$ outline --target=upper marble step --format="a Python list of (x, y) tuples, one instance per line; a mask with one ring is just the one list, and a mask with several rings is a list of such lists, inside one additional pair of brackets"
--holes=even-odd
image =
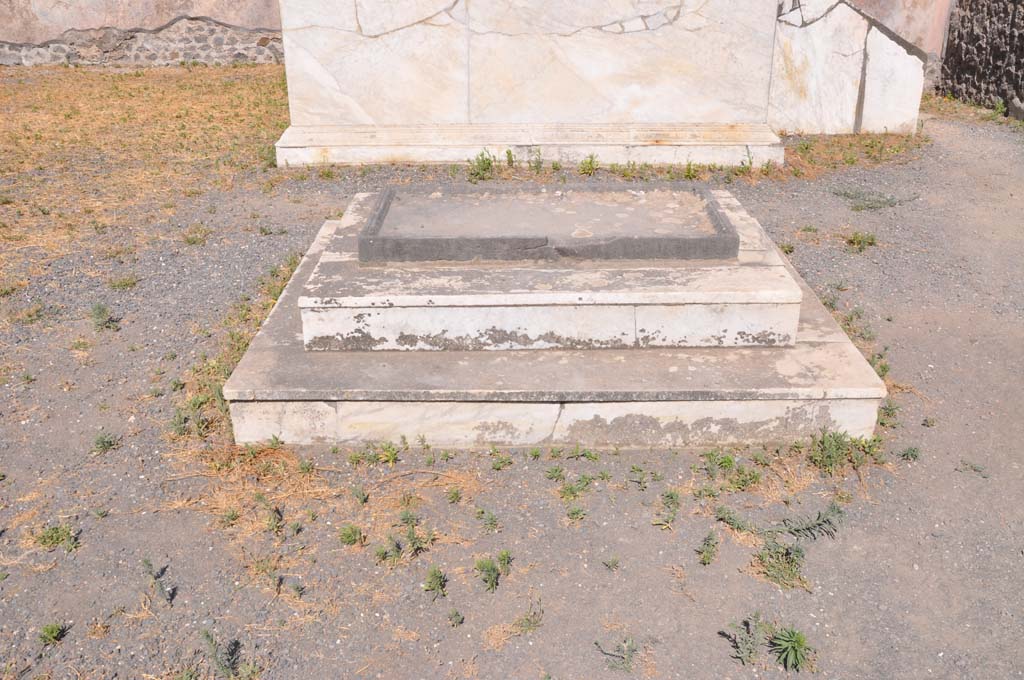
[[(360, 231), (372, 227), (380, 214), (371, 195), (354, 201), (344, 221), (325, 230), (332, 234), (298, 300), (307, 350), (437, 350), (610, 349), (667, 347), (784, 346), (795, 342), (802, 292), (758, 224), (747, 216), (728, 193), (709, 195), (737, 248), (736, 258), (708, 261), (661, 259), (639, 261), (566, 259), (526, 262), (415, 262), (361, 263), (355, 255)], [(447, 224), (461, 215), (437, 210), (425, 217), (424, 233), (459, 232), (467, 226)], [(649, 196), (643, 191), (619, 191), (622, 200), (609, 209), (628, 216), (628, 208), (645, 206)], [(673, 205), (672, 193), (654, 188), (650, 202), (660, 209)], [(574, 225), (578, 215), (559, 213), (558, 218)], [(646, 224), (652, 234), (667, 225)], [(486, 206), (490, 201), (485, 193), (477, 198)], [(622, 231), (616, 222), (610, 233)], [(457, 214), (465, 206), (456, 201)]]

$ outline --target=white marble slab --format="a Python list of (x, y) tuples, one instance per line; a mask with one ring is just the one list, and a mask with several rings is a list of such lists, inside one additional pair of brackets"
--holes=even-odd
[(774, 72), (768, 117), (769, 123), (775, 130), (793, 133), (817, 133), (834, 134), (851, 133), (855, 130), (863, 67), (864, 45), (868, 30), (868, 20), (841, 2), (823, 15), (807, 23), (799, 8), (780, 17), (774, 56)]
[(919, 108), (924, 82), (924, 65), (920, 58), (910, 53), (902, 46), (876, 28), (872, 28), (867, 37), (867, 60), (865, 68), (865, 82), (863, 108), (860, 131), (866, 132), (910, 134), (917, 131)]

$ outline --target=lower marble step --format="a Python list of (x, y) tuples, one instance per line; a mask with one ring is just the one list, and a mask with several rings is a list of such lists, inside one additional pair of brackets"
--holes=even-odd
[(462, 124), (407, 126), (293, 126), (287, 129), (275, 146), (278, 166), (331, 164), (428, 163), (463, 163), (485, 150), (503, 158), (507, 148), (524, 162), (537, 155), (546, 161), (576, 162), (593, 153), (602, 163), (701, 164), (731, 165), (752, 164), (758, 167), (769, 161), (784, 163), (784, 149), (777, 135), (765, 124), (679, 124), (587, 125), (549, 124)]

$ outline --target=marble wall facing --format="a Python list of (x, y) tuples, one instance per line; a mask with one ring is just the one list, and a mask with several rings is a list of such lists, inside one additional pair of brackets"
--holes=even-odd
[(773, 131), (795, 133), (915, 132), (926, 54), (847, 0), (510, 0), (280, 0), (292, 127), (277, 145), (280, 163), (452, 162), (487, 147), (498, 153), (509, 147), (520, 157), (540, 149), (546, 157), (568, 160), (595, 152), (606, 162), (780, 162), (784, 151)]
[(293, 126), (370, 124), (379, 125), (526, 123), (764, 123), (767, 108), (775, 7), (764, 0), (605, 0), (585, 3), (569, 0), (282, 0), (282, 18)]

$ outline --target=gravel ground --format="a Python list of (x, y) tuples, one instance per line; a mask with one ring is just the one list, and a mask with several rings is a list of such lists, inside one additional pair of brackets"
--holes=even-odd
[[(595, 648), (633, 638), (640, 649), (633, 675), (665, 678), (782, 677), (774, 663), (741, 667), (718, 632), (756, 610), (807, 632), (823, 678), (1004, 678), (1024, 676), (1016, 648), (1023, 632), (1020, 568), (1024, 565), (1020, 408), (1024, 370), (1024, 136), (998, 125), (933, 119), (924, 128), (934, 141), (907, 163), (844, 169), (820, 179), (729, 184), (779, 243), (793, 245), (793, 264), (822, 295), (836, 295), (841, 312), (861, 308), (892, 368), (901, 426), (887, 433), (887, 450), (920, 447), (918, 463), (896, 463), (844, 481), (846, 520), (836, 538), (810, 544), (805, 572), (812, 590), (783, 590), (748, 574), (752, 548), (723, 531), (720, 558), (708, 568), (697, 564), (694, 550), (715, 521), (688, 495), (673, 532), (650, 526), (664, 490), (692, 482), (693, 452), (602, 453), (599, 461), (533, 460), (518, 452), (510, 468), (496, 472), (488, 452), (464, 452), (434, 468), (451, 477), (393, 476), (423, 467), (427, 452), (409, 451), (394, 469), (350, 468), (343, 454), (317, 449), (299, 452), (323, 468), (328, 490), (280, 501), (284, 524), (301, 523), (298, 534), (222, 528), (210, 509), (219, 502), (204, 477), (183, 478), (178, 446), (167, 435), (177, 398), (171, 383), (217, 347), (219, 323), (272, 266), (305, 249), (325, 218), (342, 210), (353, 193), (390, 182), (426, 179), (434, 170), (343, 171), (340, 177), (289, 178), (268, 192), (244, 181), (231, 191), (203, 192), (180, 201), (175, 216), (135, 226), (149, 237), (134, 252), (118, 253), (117, 233), (99, 234), (97, 246), (48, 262), (27, 286), (1, 301), (4, 319), (32, 309), (39, 319), (0, 325), (0, 547), (0, 677), (207, 678), (218, 673), (200, 631), (240, 644), (240, 657), (262, 666), (262, 677), (526, 678), (628, 677)], [(374, 563), (373, 550), (393, 528), (405, 495), (426, 528), (437, 527), (441, 538), (427, 553), (391, 569)], [(761, 522), (820, 510), (837, 491), (835, 485), (816, 479), (780, 504), (742, 493), (729, 500)], [(587, 515), (573, 524), (545, 469), (560, 464), (569, 476), (607, 471), (578, 502)], [(491, 595), (473, 574), (474, 560), (504, 549), (515, 556), (511, 572)], [(45, 551), (32, 534), (56, 523), (79, 531), (77, 549)], [(449, 573), (448, 596), (433, 603), (420, 585), (432, 563)], [(839, 192), (882, 193), (897, 205), (856, 212)], [(353, 520), (370, 530), (367, 548), (340, 546), (337, 527)], [(531, 605), (544, 612), (541, 629), (502, 640)], [(97, 301), (110, 306), (120, 331), (94, 331), (89, 311)], [(175, 589), (172, 605), (161, 603), (141, 562), (167, 569), (160, 582)], [(54, 621), (70, 626), (62, 640), (47, 647), (39, 642), (40, 627)], [(857, 254), (842, 239), (855, 231), (874, 233), (879, 243)], [(181, 233), (199, 221), (213, 228), (204, 243), (187, 244)], [(482, 530), (476, 508), (494, 511), (502, 526), (497, 534)], [(346, 490), (356, 484), (379, 490), (362, 509)], [(634, 464), (655, 475), (645, 490), (629, 480)], [(119, 293), (107, 281), (136, 274), (139, 284)], [(120, 438), (112, 451), (93, 451), (102, 432)], [(450, 506), (442, 496), (450, 485), (464, 489), (463, 501)], [(446, 617), (455, 606), (467, 620), (455, 629)], [(242, 480), (247, 494), (260, 492), (259, 480)], [(619, 570), (601, 563), (619, 557)]]

